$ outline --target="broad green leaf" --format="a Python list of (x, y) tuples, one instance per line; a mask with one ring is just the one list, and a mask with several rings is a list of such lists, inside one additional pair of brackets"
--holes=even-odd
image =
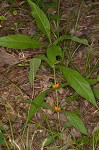
[(52, 67), (52, 63), (50, 61), (43, 53), (42, 55), (38, 55), (37, 58), (38, 58), (45, 61), (46, 62)]
[(59, 61), (56, 60), (56, 56), (58, 56), (63, 57), (63, 53), (60, 47), (55, 45), (51, 45), (47, 50), (46, 54), (47, 53), (48, 60), (49, 59), (53, 66), (54, 65)]
[(99, 100), (99, 89), (93, 89), (93, 92), (96, 98)]
[(63, 40), (71, 40), (75, 42), (89, 46), (88, 41), (86, 39), (80, 38), (74, 36), (68, 35), (63, 35), (61, 36), (55, 40), (54, 44), (56, 44)]
[(88, 83), (86, 79), (83, 78), (80, 74), (80, 73), (75, 70), (72, 69), (68, 67), (63, 66), (59, 66), (59, 67), (63, 74), (65, 78), (69, 84), (79, 95), (83, 97), (95, 106), (98, 107), (96, 103), (94, 95), (89, 83)]
[(38, 27), (46, 36), (47, 34), (47, 36), (49, 40), (50, 41), (51, 41), (50, 36), (50, 23), (48, 19), (42, 10), (34, 3), (30, 0), (27, 0), (32, 10), (31, 12), (36, 21)]
[(37, 95), (37, 97), (35, 98), (31, 104), (29, 111), (28, 112), (27, 121), (28, 123), (36, 112), (38, 108), (42, 107), (42, 104), (44, 100), (44, 98), (49, 90), (45, 90), (47, 91), (44, 91)]
[(77, 129), (77, 130), (86, 135), (88, 134), (83, 122), (82, 121), (77, 115), (71, 112), (63, 111), (64, 113), (67, 117), (71, 125)]
[(35, 40), (31, 39), (32, 38), (26, 35), (18, 34), (16, 35), (11, 35), (3, 37), (0, 37), (0, 46), (6, 47), (9, 48), (22, 49), (33, 48), (37, 48), (45, 45)]
[(41, 63), (41, 59), (35, 58), (34, 58), (30, 60), (30, 66), (29, 77), (29, 81), (32, 87), (32, 85), (33, 85), (36, 73), (37, 72), (39, 67)]

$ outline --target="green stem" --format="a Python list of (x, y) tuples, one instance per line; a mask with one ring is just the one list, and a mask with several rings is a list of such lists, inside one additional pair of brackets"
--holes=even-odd
[[(58, 107), (59, 106), (58, 93), (57, 89), (55, 90), (56, 94), (56, 106)], [(56, 72), (55, 67), (53, 67), (54, 77), (54, 83), (56, 84), (57, 83), (56, 78)], [(59, 112), (57, 113), (58, 115), (58, 121), (59, 119)]]
[[(10, 126), (11, 136), (11, 140), (14, 140), (14, 137), (13, 130), (11, 122), (10, 117), (8, 113), (8, 109), (5, 103), (4, 103), (6, 111), (8, 117), (8, 121)], [(15, 143), (14, 145), (14, 150), (15, 150)]]
[[(56, 76), (55, 67), (53, 68), (54, 76), (54, 83), (56, 84), (57, 83), (56, 78)], [(58, 108), (58, 93), (57, 89), (55, 90), (56, 94), (56, 104)]]
[(4, 137), (4, 141), (7, 148), (7, 150), (10, 150), (10, 148), (5, 138)]
[(55, 67), (53, 67), (54, 77), (54, 82), (56, 85), (56, 76)]
[(86, 76), (87, 79), (90, 78), (90, 77), (92, 74), (98, 62), (98, 60), (97, 60), (94, 66), (87, 77)]
[(80, 15), (81, 8), (83, 3), (83, 0), (80, 5), (80, 9), (79, 7), (77, 18), (76, 23), (74, 28), (75, 32), (77, 28)]
[(59, 29), (60, 17), (60, 0), (58, 0), (57, 7), (57, 16), (58, 14), (57, 23), (57, 34), (59, 38)]
[(85, 71), (85, 76), (90, 72), (89, 68), (90, 70), (90, 53), (88, 53), (86, 62)]
[(68, 16), (66, 27), (65, 35), (66, 33), (67, 35), (69, 28), (71, 16), (71, 11)]

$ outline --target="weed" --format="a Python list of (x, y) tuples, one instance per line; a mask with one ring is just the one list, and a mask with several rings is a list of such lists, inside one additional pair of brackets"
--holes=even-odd
[[(16, 35), (11, 35), (3, 37), (0, 37), (0, 46), (17, 49), (22, 49), (33, 48), (31, 49), (42, 47), (46, 48), (45, 54), (39, 55), (34, 58), (31, 59), (30, 62), (29, 81), (31, 85), (32, 90), (33, 88), (32, 98), (30, 102), (30, 108), (26, 119), (25, 126), (23, 134), (27, 131), (26, 142), (25, 150), (29, 148), (29, 137), (28, 132), (29, 134), (29, 129), (30, 128), (26, 129), (28, 124), (32, 121), (32, 118), (36, 113), (38, 109), (42, 115), (43, 116), (49, 131), (49, 135), (41, 143), (41, 150), (45, 147), (46, 147), (53, 142), (58, 138), (58, 139), (62, 140), (62, 136), (61, 135), (63, 128), (62, 126), (61, 128), (60, 117), (60, 113), (64, 114), (68, 120), (69, 124), (85, 135), (88, 135), (88, 132), (83, 122), (80, 117), (76, 113), (67, 111), (63, 108), (61, 106), (59, 102), (58, 91), (61, 87), (65, 87), (69, 86), (73, 88), (76, 93), (77, 94), (84, 98), (98, 109), (99, 109), (92, 89), (87, 79), (81, 75), (78, 71), (73, 68), (72, 70), (69, 66), (71, 62), (72, 58), (78, 47), (69, 55), (69, 59), (67, 60), (67, 64), (64, 63), (66, 50), (65, 52), (61, 42), (66, 41), (64, 42), (69, 41), (79, 43), (79, 47), (82, 45), (84, 45), (90, 49), (92, 50), (92, 48), (89, 44), (87, 40), (88, 39), (81, 38), (68, 34), (67, 33), (68, 29), (68, 25), (67, 24), (66, 30), (66, 34), (60, 36), (59, 30), (60, 22), (60, 11), (59, 13), (60, 0), (58, 2), (58, 15), (56, 23), (57, 31), (56, 33), (52, 32), (54, 31), (51, 25), (49, 20), (46, 15), (35, 3), (30, 0), (27, 0), (31, 8), (31, 13), (35, 20), (38, 27), (45, 36), (46, 34), (47, 40), (48, 40), (46, 45), (46, 43), (42, 43), (34, 39), (29, 36), (20, 34)], [(44, 91), (40, 92), (34, 99), (34, 80), (37, 72), (41, 64), (41, 61), (45, 61), (53, 71), (54, 86), (51, 87)], [(57, 111), (57, 118), (54, 122), (56, 127), (56, 131), (54, 132), (52, 131), (47, 117), (44, 113), (42, 109), (43, 108), (49, 108), (53, 111)], [(52, 91), (54, 91), (56, 95), (55, 102), (53, 106), (51, 106), (48, 104), (44, 102), (44, 98)], [(59, 81), (55, 75), (59, 73), (60, 76), (66, 80), (64, 84), (57, 82)], [(19, 149), (18, 145), (15, 143), (11, 124), (9, 119), (9, 122), (12, 135), (12, 143)], [(93, 149), (96, 148), (97, 141), (97, 137), (93, 135)], [(89, 71), (88, 64), (91, 62), (88, 54), (87, 62), (85, 70), (85, 75), (87, 71), (88, 69)], [(30, 149), (32, 149), (32, 144), (35, 134), (40, 130), (36, 129), (34, 133), (30, 144)], [(82, 4), (83, 3), (81, 3), (77, 19), (75, 26), (75, 30), (76, 30), (78, 22), (80, 11)], [(55, 40), (53, 42), (52, 36), (55, 36)], [(95, 81), (98, 82), (97, 78)], [(2, 136), (3, 138), (3, 134), (1, 132)]]

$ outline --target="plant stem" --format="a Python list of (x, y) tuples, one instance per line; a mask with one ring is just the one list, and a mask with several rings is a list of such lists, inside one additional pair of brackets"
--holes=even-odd
[(59, 38), (59, 29), (60, 17), (60, 10), (59, 12), (60, 8), (60, 0), (58, 0), (57, 7), (57, 16), (58, 14), (57, 23), (57, 35)]
[(76, 31), (77, 28), (80, 15), (81, 8), (83, 3), (83, 0), (80, 5), (80, 8), (79, 8), (77, 17), (76, 22), (74, 29)]
[[(8, 117), (9, 127), (10, 125), (11, 137), (11, 141), (14, 141), (14, 137), (13, 130), (10, 117), (8, 113), (8, 109), (6, 105), (6, 103), (4, 103), (6, 111)], [(14, 146), (14, 150), (15, 150), (15, 144), (12, 146)]]
[[(58, 93), (57, 89), (55, 90), (56, 94), (56, 102), (57, 108), (59, 106)], [(56, 72), (55, 67), (53, 67), (54, 77), (54, 83), (56, 84), (57, 83), (56, 78)], [(59, 112), (57, 113), (58, 115), (58, 121), (59, 119)]]
[(95, 68), (98, 63), (98, 60), (97, 60), (94, 66), (87, 77), (85, 78), (90, 78), (90, 77), (92, 74)]
[(54, 82), (56, 85), (56, 76), (55, 67), (53, 67), (54, 77)]
[(8, 143), (4, 137), (4, 141), (7, 148), (7, 150), (10, 150)]
[[(56, 78), (56, 76), (55, 67), (53, 68), (54, 76), (54, 83), (56, 84), (57, 83)], [(56, 90), (56, 104), (58, 108), (58, 93), (56, 88), (55, 92)]]
[(90, 64), (91, 58), (90, 57), (90, 53), (88, 53), (86, 62), (85, 71), (85, 76), (87, 76), (87, 75), (90, 71)]

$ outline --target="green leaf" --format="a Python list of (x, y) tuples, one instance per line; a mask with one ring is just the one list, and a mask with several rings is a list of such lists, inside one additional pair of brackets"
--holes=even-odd
[(83, 143), (84, 144), (88, 144), (90, 142), (90, 138), (88, 136), (86, 137), (80, 137), (74, 141), (78, 144)]
[(52, 106), (45, 102), (42, 103), (42, 108), (45, 108), (53, 110), (54, 109), (53, 106)]
[(78, 43), (85, 45), (89, 46), (87, 45), (89, 45), (87, 40), (82, 38), (79, 38), (74, 36), (70, 38), (72, 39), (71, 40)]
[(60, 66), (59, 67), (63, 74), (65, 78), (69, 84), (79, 95), (83, 97), (91, 103), (98, 108), (97, 104), (96, 103), (94, 95), (89, 83), (88, 84), (87, 80), (84, 79), (80, 74), (80, 73), (75, 70), (72, 69), (68, 67)]
[(37, 58), (38, 58), (45, 61), (46, 62), (52, 67), (52, 63), (50, 61), (43, 53), (42, 55), (38, 55)]
[(32, 10), (32, 12), (31, 12), (36, 21), (38, 27), (46, 36), (47, 34), (47, 36), (49, 40), (50, 41), (51, 41), (50, 36), (50, 23), (48, 19), (42, 10), (34, 3), (30, 0), (27, 0)]
[(64, 129), (68, 128), (72, 126), (69, 121), (65, 122), (63, 125), (63, 129)]
[(58, 56), (63, 57), (63, 53), (60, 47), (55, 45), (51, 45), (47, 50), (46, 54), (47, 53), (48, 60), (49, 59), (53, 66), (59, 61), (56, 60), (56, 56)]
[(99, 81), (96, 79), (85, 79), (90, 83), (88, 84), (93, 85), (97, 83)]
[(35, 40), (31, 39), (32, 38), (26, 35), (18, 34), (16, 35), (11, 35), (3, 37), (0, 37), (0, 46), (11, 48), (20, 49), (35, 48), (37, 48), (43, 46), (45, 45)]
[(32, 102), (30, 108), (28, 112), (28, 115), (26, 120), (27, 120), (28, 123), (36, 112), (37, 110), (37, 109), (41, 107), (44, 100), (44, 98), (49, 90), (49, 89), (45, 91), (44, 91), (37, 95), (37, 96)]
[(9, 1), (12, 5), (15, 1), (16, 0), (9, 0)]
[[(52, 135), (54, 136), (50, 136), (46, 138), (46, 142), (45, 142), (44, 146), (47, 146), (54, 142), (54, 141), (56, 137), (56, 135)], [(44, 139), (43, 143), (45, 141)]]
[(1, 131), (0, 129), (0, 147), (3, 143), (4, 145), (4, 136), (2, 132)]
[(75, 94), (74, 94), (70, 96), (65, 99), (66, 103), (68, 101), (74, 101), (78, 99), (78, 97), (77, 93)]
[(18, 12), (16, 11), (18, 10), (14, 10), (13, 12), (13, 16), (14, 14), (16, 16)]
[(93, 92), (96, 98), (99, 100), (99, 89), (93, 89)]
[(32, 87), (32, 85), (33, 85), (36, 73), (37, 72), (39, 67), (41, 63), (41, 59), (35, 58), (34, 58), (30, 60), (30, 66), (29, 77), (29, 81)]
[(58, 44), (60, 41), (65, 40), (71, 40), (78, 43), (89, 46), (88, 41), (86, 39), (80, 38), (74, 36), (68, 35), (63, 35), (61, 36), (55, 40), (54, 44)]
[(77, 130), (86, 135), (88, 135), (88, 134), (83, 122), (82, 121), (77, 115), (71, 112), (63, 111), (64, 113), (67, 117), (71, 125), (77, 129)]
[(66, 40), (70, 40), (71, 39), (71, 35), (63, 35), (61, 36), (55, 40), (53, 44), (55, 44), (55, 45), (59, 43), (61, 41), (65, 39)]
[(4, 21), (8, 19), (4, 16), (2, 14), (0, 17), (0, 21)]

